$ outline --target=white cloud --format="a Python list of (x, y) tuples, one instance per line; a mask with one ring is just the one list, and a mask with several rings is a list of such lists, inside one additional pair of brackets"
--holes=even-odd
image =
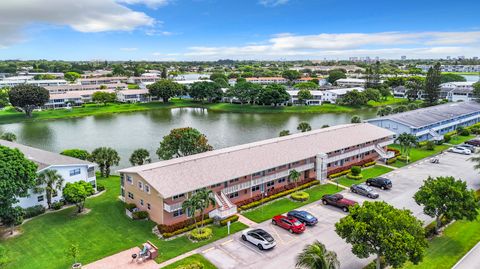
[(332, 58), (339, 57), (346, 58), (350, 56), (365, 56), (396, 57), (403, 55), (415, 56), (423, 58), (428, 57), (443, 57), (447, 55), (459, 55), (472, 56), (479, 53), (480, 45), (480, 31), (472, 31), (468, 32), (396, 32), (362, 33), (325, 34), (309, 35), (278, 34), (267, 40), (258, 44), (251, 44), (240, 46), (222, 46), (216, 47), (196, 46), (190, 47), (184, 56), (197, 59), (217, 59), (222, 58), (245, 59), (309, 59), (323, 57)]
[(130, 31), (142, 26), (154, 26), (155, 20), (144, 13), (132, 10), (120, 4), (114, 0), (47, 0), (27, 0), (3, 1), (0, 1), (0, 47), (5, 47), (22, 41), (26, 39), (22, 33), (25, 28), (36, 23), (40, 23), (49, 25), (68, 26), (77, 31), (84, 32), (123, 31)]
[(117, 2), (131, 5), (136, 4), (142, 4), (147, 6), (147, 7), (155, 9), (161, 6), (168, 4), (169, 0), (117, 0)]
[(285, 4), (289, 2), (289, 0), (259, 0), (259, 4), (263, 5), (267, 7), (274, 7)]
[(139, 48), (131, 47), (126, 47), (124, 48), (120, 48), (121, 51), (125, 51), (130, 52), (139, 50), (137, 49)]

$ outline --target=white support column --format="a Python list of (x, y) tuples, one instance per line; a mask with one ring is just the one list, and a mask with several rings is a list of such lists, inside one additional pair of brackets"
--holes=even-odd
[(328, 158), (327, 154), (323, 153), (320, 153), (316, 155), (316, 176), (317, 180), (319, 180), (321, 184), (325, 184), (327, 179), (327, 158)]

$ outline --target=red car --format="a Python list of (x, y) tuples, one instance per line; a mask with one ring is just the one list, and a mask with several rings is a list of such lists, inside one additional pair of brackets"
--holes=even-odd
[(325, 205), (332, 205), (336, 207), (341, 208), (344, 212), (348, 212), (349, 211), (349, 207), (353, 206), (358, 203), (355, 201), (344, 198), (341, 194), (334, 194), (332, 195), (324, 195), (322, 198), (322, 203)]
[(299, 234), (304, 232), (305, 230), (305, 224), (294, 218), (281, 215), (276, 215), (278, 216), (273, 217), (272, 222), (273, 225), (277, 225), (287, 230), (291, 233), (295, 233)]

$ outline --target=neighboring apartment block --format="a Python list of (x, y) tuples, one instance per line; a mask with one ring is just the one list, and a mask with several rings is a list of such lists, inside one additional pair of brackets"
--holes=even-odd
[(268, 196), (271, 191), (292, 183), (288, 177), (290, 171), (295, 168), (301, 175), (299, 181), (318, 180), (324, 183), (328, 174), (347, 169), (356, 164), (361, 164), (381, 158), (391, 158), (393, 153), (386, 151), (386, 146), (393, 143), (394, 132), (366, 123), (341, 125), (227, 148), (120, 170), (121, 180), (121, 193), (125, 203), (134, 203), (141, 210), (148, 211), (150, 218), (160, 224), (171, 225), (187, 219), (191, 212), (183, 212), (182, 203), (198, 189), (209, 188), (214, 191), (217, 207), (210, 208), (209, 217), (227, 218), (237, 212), (236, 204), (259, 195)]
[[(31, 147), (16, 143), (3, 140), (0, 140), (0, 145), (11, 148), (16, 148), (22, 152), (24, 156), (38, 165), (37, 173), (47, 170), (56, 170), (61, 175), (64, 180), (63, 184), (75, 182), (82, 180), (88, 182), (96, 188), (95, 164), (85, 161), (55, 153)], [(32, 190), (28, 190), (29, 197), (19, 198), (18, 205), (24, 208), (39, 205), (47, 206), (46, 196), (45, 192), (41, 193), (36, 193)], [(60, 190), (52, 199), (52, 202), (58, 201), (62, 199), (62, 194)]]
[(406, 133), (415, 135), (419, 141), (432, 140), (439, 140), (443, 139), (443, 134), (456, 130), (460, 126), (469, 126), (474, 124), (480, 122), (480, 104), (476, 102), (458, 102), (456, 103), (449, 103), (405, 112), (367, 120), (367, 122), (392, 131), (398, 134)]
[[(311, 90), (310, 92), (313, 98), (304, 101), (308, 105), (320, 105), (323, 103), (331, 103), (335, 104), (340, 99), (347, 93), (351, 91), (356, 90), (360, 92), (364, 91), (364, 87), (358, 87), (354, 88), (334, 88), (326, 90)], [(291, 97), (290, 102), (294, 104), (299, 104), (298, 95), (299, 90), (288, 90), (287, 92)]]

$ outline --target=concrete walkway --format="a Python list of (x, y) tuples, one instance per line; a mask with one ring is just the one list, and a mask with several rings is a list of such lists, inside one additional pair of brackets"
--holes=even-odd
[(82, 267), (84, 269), (158, 269), (159, 265), (155, 261), (151, 260), (147, 260), (143, 262), (141, 261), (133, 261), (131, 255), (140, 252), (140, 248), (134, 246), (134, 248), (121, 252), (89, 264)]
[(463, 257), (461, 259), (457, 264), (452, 267), (452, 269), (465, 269), (478, 268), (480, 264), (480, 243), (479, 243), (475, 246)]
[(238, 221), (250, 227), (256, 225), (257, 223), (247, 218), (240, 214), (237, 214), (239, 217)]

